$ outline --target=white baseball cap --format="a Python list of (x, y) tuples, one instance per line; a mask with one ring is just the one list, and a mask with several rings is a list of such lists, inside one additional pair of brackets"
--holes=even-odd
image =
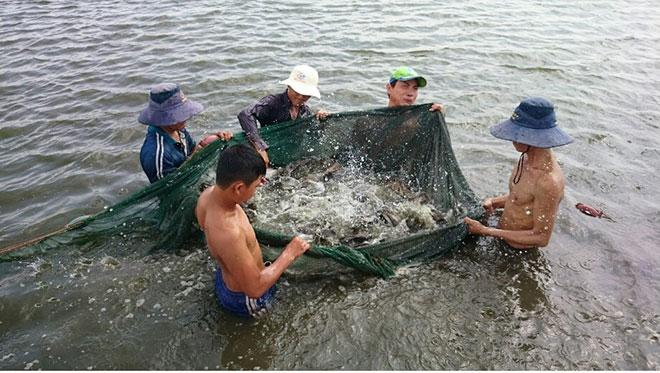
[(313, 96), (320, 99), (320, 93), (317, 87), (318, 83), (318, 74), (315, 69), (307, 65), (299, 65), (294, 67), (288, 79), (278, 82), (281, 84), (288, 85), (298, 93), (302, 95)]

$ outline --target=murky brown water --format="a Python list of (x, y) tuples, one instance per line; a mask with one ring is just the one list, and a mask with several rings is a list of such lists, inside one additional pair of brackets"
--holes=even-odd
[[(148, 184), (139, 166), (139, 150), (146, 129), (135, 121), (151, 85), (164, 79), (180, 82), (188, 96), (205, 104), (206, 111), (188, 124), (195, 137), (219, 129), (239, 130), (235, 114), (267, 93), (281, 91), (277, 82), (287, 76), (293, 64), (306, 63), (319, 69), (322, 98), (309, 104), (336, 112), (385, 106), (385, 84), (391, 69), (408, 63), (429, 80), (417, 102), (443, 102), (457, 159), (473, 189), (481, 198), (502, 193), (517, 156), (511, 145), (489, 136), (487, 127), (507, 117), (522, 98), (541, 94), (555, 103), (560, 124), (577, 142), (556, 151), (568, 182), (550, 246), (537, 251), (518, 253), (489, 238), (470, 239), (450, 255), (423, 265), (399, 270), (397, 277), (385, 280), (349, 273), (318, 278), (285, 277), (281, 282), (274, 311), (260, 321), (241, 321), (220, 310), (212, 290), (213, 262), (203, 248), (192, 247), (177, 254), (130, 252), (118, 248), (112, 252), (58, 250), (40, 258), (0, 264), (0, 369), (213, 369), (217, 368), (312, 369), (660, 369), (660, 261), (656, 252), (660, 238), (659, 161), (660, 12), (654, 2), (478, 2), (409, 3), (295, 2), (249, 6), (241, 2), (165, 2), (153, 4), (108, 1), (92, 4), (51, 1), (32, 2), (4, 1), (0, 11), (0, 47), (4, 55), (0, 71), (0, 248), (52, 231), (80, 215), (98, 212)], [(604, 209), (616, 222), (587, 217), (573, 207), (579, 201)]]

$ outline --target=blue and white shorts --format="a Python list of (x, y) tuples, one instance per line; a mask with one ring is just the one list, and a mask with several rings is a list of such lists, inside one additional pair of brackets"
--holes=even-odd
[(237, 316), (244, 317), (258, 317), (270, 307), (274, 301), (274, 294), (276, 290), (275, 284), (263, 295), (258, 298), (250, 298), (245, 293), (232, 291), (227, 288), (222, 277), (222, 273), (219, 267), (216, 272), (215, 285), (216, 293), (223, 308)]

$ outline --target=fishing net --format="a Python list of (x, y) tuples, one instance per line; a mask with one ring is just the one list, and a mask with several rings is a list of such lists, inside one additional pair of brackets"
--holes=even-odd
[[(341, 167), (352, 170), (353, 174), (367, 175), (388, 185), (400, 185), (411, 198), (422, 199), (425, 205), (414, 205), (434, 212), (433, 224), (406, 231), (404, 235), (351, 243), (340, 240), (331, 244), (326, 241), (315, 242), (305, 255), (294, 262), (288, 271), (295, 275), (325, 275), (349, 269), (385, 277), (393, 275), (396, 268), (433, 259), (457, 246), (467, 233), (467, 227), (462, 221), (462, 217), (482, 218), (483, 210), (457, 164), (443, 117), (437, 112), (429, 112), (430, 104), (334, 114), (323, 121), (306, 118), (261, 128), (260, 133), (269, 146), (270, 166), (283, 169), (307, 159), (325, 160), (333, 165), (330, 170), (320, 167), (321, 182), (333, 177), (332, 172)], [(228, 142), (216, 141), (201, 150), (180, 168), (163, 179), (146, 187), (100, 213), (75, 222), (51, 235), (3, 249), (0, 253), (0, 261), (8, 261), (42, 255), (53, 249), (76, 250), (83, 253), (92, 250), (107, 250), (109, 254), (124, 250), (132, 252), (175, 251), (204, 247), (203, 237), (196, 224), (194, 210), (198, 196), (205, 187), (213, 184), (218, 156), (225, 147), (235, 143), (244, 143), (248, 140), (241, 132)], [(267, 224), (251, 218), (265, 260), (275, 260), (298, 229), (292, 223), (290, 228), (274, 229)], [(414, 226), (409, 219), (385, 218), (388, 223), (397, 220), (398, 226)], [(358, 197), (355, 207), (359, 211), (361, 201), (370, 198), (359, 195), (360, 190), (353, 190)], [(365, 221), (355, 221), (355, 226), (365, 225)], [(292, 192), (304, 195), (305, 190), (299, 189)], [(268, 199), (271, 194), (263, 194), (262, 198)], [(324, 211), (320, 211), (319, 220), (323, 218)], [(378, 220), (375, 216), (368, 224)]]

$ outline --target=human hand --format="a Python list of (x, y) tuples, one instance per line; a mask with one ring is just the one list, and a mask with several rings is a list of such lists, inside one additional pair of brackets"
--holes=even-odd
[(429, 110), (429, 111), (434, 112), (432, 111), (437, 111), (437, 110), (441, 111), (441, 112), (444, 117), (445, 113), (445, 108), (443, 105), (434, 103)]
[(321, 120), (323, 120), (327, 118), (330, 114), (330, 112), (322, 109), (318, 111), (316, 115), (316, 119)]
[(490, 216), (493, 213), (494, 209), (493, 205), (492, 200), (491, 198), (487, 198), (482, 204), (482, 205), (485, 210), (486, 214), (486, 216)]
[(486, 227), (478, 221), (468, 218), (470, 217), (466, 217), (465, 216), (464, 221), (468, 226), (468, 232), (471, 234), (486, 234)]
[(210, 135), (206, 137), (198, 143), (196, 150), (198, 150), (206, 146), (215, 141), (219, 138), (223, 141), (227, 141), (233, 137), (233, 133), (230, 131), (219, 131), (212, 135)]
[(215, 135), (219, 137), (222, 141), (229, 141), (233, 136), (233, 132), (229, 131), (220, 131), (215, 133)]
[(294, 259), (304, 254), (310, 246), (310, 244), (299, 236), (295, 236), (286, 247), (285, 250), (289, 252), (293, 255)]

